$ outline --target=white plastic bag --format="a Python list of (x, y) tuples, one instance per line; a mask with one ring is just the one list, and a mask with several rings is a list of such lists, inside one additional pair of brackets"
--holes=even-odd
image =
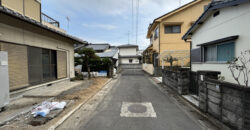
[(35, 117), (39, 115), (43, 117), (46, 117), (47, 113), (48, 115), (51, 110), (62, 109), (66, 106), (66, 102), (48, 102), (46, 101), (44, 102), (33, 110), (32, 110), (31, 114)]

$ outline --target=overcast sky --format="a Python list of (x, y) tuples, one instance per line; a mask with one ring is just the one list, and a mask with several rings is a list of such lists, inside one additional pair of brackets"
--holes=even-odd
[[(91, 43), (109, 43), (112, 45), (119, 45), (128, 43), (128, 32), (130, 32), (130, 44), (135, 44), (135, 31), (136, 30), (132, 31), (132, 0), (42, 0), (42, 11), (46, 14), (59, 21), (61, 28), (65, 29), (70, 35), (76, 36)], [(154, 19), (174, 9), (179, 7), (179, 0), (139, 0), (140, 2), (138, 32), (138, 44), (140, 47), (140, 49), (144, 49), (149, 45), (149, 41), (146, 37), (147, 30), (149, 23), (152, 23)], [(193, 0), (182, 0), (181, 5), (188, 3)], [(68, 16), (70, 19), (69, 28), (68, 30), (66, 17)], [(134, 6), (136, 1), (134, 0)]]

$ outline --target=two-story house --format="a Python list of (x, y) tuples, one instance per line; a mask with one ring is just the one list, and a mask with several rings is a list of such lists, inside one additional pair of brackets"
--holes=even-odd
[(142, 56), (138, 55), (138, 45), (126, 44), (124, 45), (122, 45), (118, 46), (119, 50), (119, 60), (121, 65), (132, 64), (140, 64), (140, 57)]
[[(212, 0), (195, 0), (178, 8), (159, 17), (155, 19), (154, 19), (153, 23), (149, 25), (147, 34), (146, 38), (150, 39), (150, 44), (148, 48), (143, 53), (148, 55), (143, 57), (145, 57), (143, 61), (148, 61), (146, 62), (151, 63), (155, 66), (153, 67), (158, 67), (162, 65), (162, 60), (159, 60), (159, 55), (162, 55), (164, 52), (169, 51), (185, 51), (189, 52), (190, 48), (190, 44), (188, 44), (181, 38), (184, 34), (192, 25), (196, 20), (202, 13), (206, 7), (211, 1)], [(171, 64), (164, 62), (163, 66), (168, 66)], [(188, 64), (189, 60), (189, 57), (185, 62), (184, 64)], [(176, 62), (175, 65), (180, 65), (180, 63)]]
[[(250, 40), (249, 33), (250, 27), (249, 23), (250, 19), (250, 0), (230, 0), (226, 1), (220, 0), (214, 0), (208, 7), (205, 11), (183, 37), (183, 39), (188, 41), (192, 41), (191, 56), (191, 69), (193, 72), (202, 71), (217, 71), (221, 72), (221, 76), (225, 81), (233, 83), (237, 83), (233, 76), (229, 67), (229, 63), (233, 58), (241, 56), (244, 51), (250, 50)], [(243, 76), (244, 72), (239, 72), (240, 66), (238, 69), (233, 71), (236, 78), (240, 76), (238, 80), (242, 85), (246, 80), (248, 76)], [(243, 58), (250, 59), (249, 53)], [(249, 62), (247, 62), (246, 67), (249, 68)]]
[(9, 79), (10, 91), (15, 90), (36, 85), (44, 85), (53, 83), (72, 78), (75, 76), (74, 71), (74, 49), (73, 44), (78, 43), (82, 44), (86, 44), (86, 42), (65, 33), (65, 31), (59, 28), (59, 22), (54, 20), (53, 19), (42, 14), (41, 9), (41, 0), (0, 0), (0, 51), (7, 52), (8, 57), (8, 61), (1, 62), (1, 65), (8, 65), (8, 75)]

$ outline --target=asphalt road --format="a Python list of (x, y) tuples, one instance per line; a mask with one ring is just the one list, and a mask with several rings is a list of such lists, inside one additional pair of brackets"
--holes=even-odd
[[(132, 69), (130, 70), (125, 70), (123, 71), (119, 80), (113, 87), (112, 89), (97, 107), (94, 113), (86, 123), (81, 124), (80, 129), (85, 130), (149, 130), (198, 130), (202, 129), (201, 125), (192, 119), (179, 107), (169, 99), (168, 95), (162, 93), (144, 74), (141, 70)], [(152, 104), (153, 110), (156, 113), (152, 113), (152, 111), (148, 112), (150, 108), (141, 103), (146, 103)], [(125, 111), (125, 114), (121, 114), (122, 106)], [(131, 106), (124, 105), (128, 102)], [(145, 115), (146, 112), (149, 115)], [(133, 105), (133, 103), (138, 103)]]

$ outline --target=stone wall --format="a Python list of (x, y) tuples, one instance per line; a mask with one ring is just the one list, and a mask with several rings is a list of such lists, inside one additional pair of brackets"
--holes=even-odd
[(208, 78), (204, 75), (199, 77), (199, 107), (202, 111), (211, 115), (219, 120), (233, 129), (243, 130), (244, 129), (250, 129), (250, 96), (250, 88), (248, 88), (235, 84), (230, 83)]
[(190, 69), (181, 69), (181, 68), (177, 70), (163, 70), (162, 72), (162, 76), (163, 84), (164, 84), (169, 87), (173, 88), (175, 90), (180, 94), (182, 95), (184, 94), (188, 94), (189, 90), (190, 82)]

